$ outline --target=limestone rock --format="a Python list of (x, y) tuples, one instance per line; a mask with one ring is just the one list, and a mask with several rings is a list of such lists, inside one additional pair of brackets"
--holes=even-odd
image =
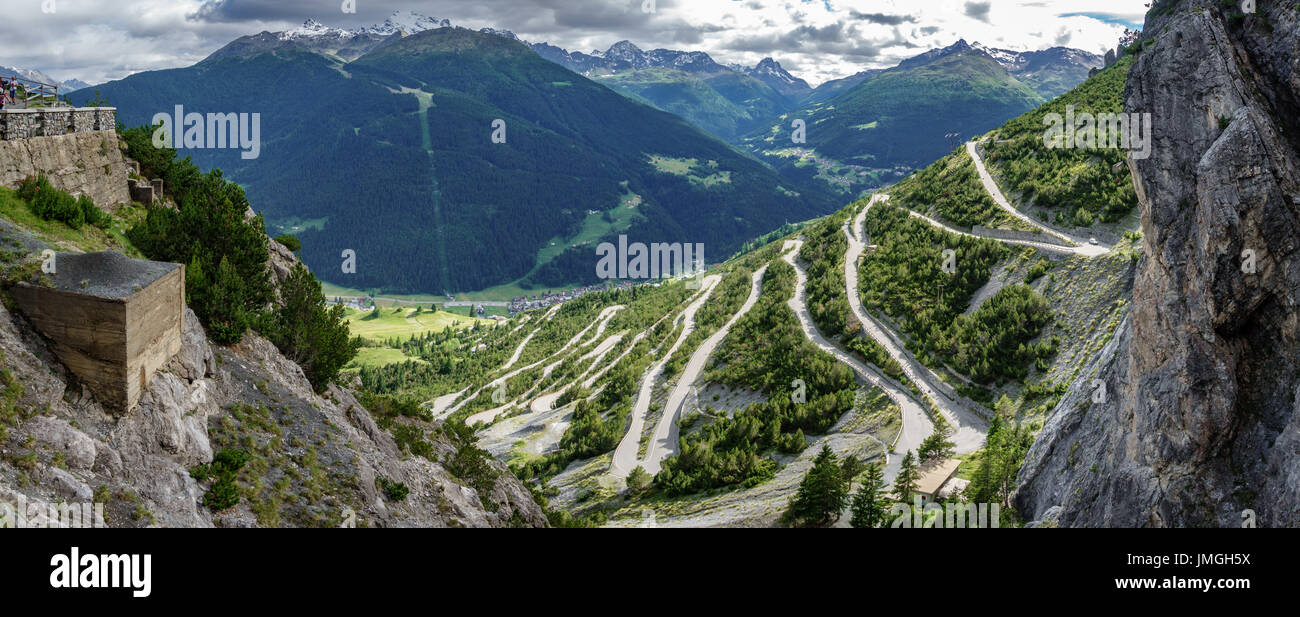
[[(1295, 526), (1300, 519), (1300, 323), (1300, 116), (1300, 56), (1294, 43), (1300, 31), (1293, 7), (1261, 3), (1257, 13), (1233, 24), (1216, 2), (1184, 0), (1167, 13), (1150, 16), (1143, 32), (1154, 33), (1154, 43), (1142, 48), (1131, 71), (1125, 94), (1125, 112), (1152, 114), (1153, 136), (1150, 158), (1130, 160), (1141, 205), (1145, 249), (1134, 290), (1133, 313), (1093, 369), (1086, 370), (1060, 403), (1026, 458), (1015, 503), (1023, 516), (1037, 521), (1058, 505), (1061, 526), (1238, 526), (1244, 509), (1255, 510), (1260, 526)], [(1095, 405), (1089, 397), (1093, 377), (1105, 382), (1110, 396)]]
[(23, 428), (34, 440), (36, 444), (54, 452), (62, 453), (69, 468), (75, 470), (89, 470), (94, 466), (97, 450), (94, 440), (61, 419), (48, 416), (37, 416), (26, 423)]
[(13, 189), (26, 177), (42, 172), (48, 176), (53, 186), (75, 195), (87, 195), (101, 208), (111, 211), (120, 205), (130, 203), (125, 164), (115, 131), (90, 131), (63, 135), (15, 140), (0, 140), (0, 184)]

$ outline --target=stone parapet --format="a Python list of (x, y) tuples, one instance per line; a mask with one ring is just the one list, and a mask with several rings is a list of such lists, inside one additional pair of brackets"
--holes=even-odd
[(57, 136), (82, 132), (116, 130), (116, 108), (88, 108), (54, 107), (50, 108), (13, 109), (0, 110), (0, 141), (5, 141), (45, 136)]

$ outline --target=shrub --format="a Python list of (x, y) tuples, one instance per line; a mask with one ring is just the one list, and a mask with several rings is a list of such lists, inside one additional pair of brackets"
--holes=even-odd
[(291, 251), (296, 252), (301, 251), (301, 241), (296, 237), (289, 234), (282, 234), (274, 238), (275, 241), (283, 245)]
[(1031, 266), (1024, 279), (1024, 284), (1030, 284), (1045, 275), (1052, 266), (1053, 265), (1045, 260), (1040, 260)]
[(29, 177), (23, 180), (19, 188), (19, 196), (27, 202), (32, 213), (42, 220), (61, 222), (76, 230), (86, 223), (105, 229), (110, 221), (110, 217), (94, 204), (90, 198), (84, 195), (75, 198), (66, 192), (52, 186), (45, 175), (41, 174), (35, 177)]
[(409, 494), (409, 488), (403, 483), (390, 481), (380, 476), (376, 476), (376, 485), (384, 494), (389, 501), (399, 502), (405, 500)]
[(626, 481), (629, 490), (635, 493), (639, 493), (643, 492), (650, 487), (653, 479), (645, 470), (642, 466), (637, 465), (630, 473)]
[(197, 479), (205, 478), (210, 476), (217, 478), (204, 497), (203, 504), (213, 511), (220, 511), (228, 509), (238, 504), (240, 499), (235, 480), (237, 473), (249, 461), (249, 455), (241, 450), (227, 449), (218, 452), (210, 465), (196, 467), (190, 474)]

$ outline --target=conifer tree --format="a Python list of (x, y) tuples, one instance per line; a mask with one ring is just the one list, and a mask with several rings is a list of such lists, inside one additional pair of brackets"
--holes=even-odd
[(883, 493), (884, 484), (883, 473), (880, 464), (874, 463), (867, 467), (866, 476), (853, 497), (851, 507), (851, 526), (855, 528), (876, 528), (886, 521), (886, 499)]
[(834, 522), (839, 516), (843, 509), (848, 496), (848, 486), (841, 469), (837, 463), (837, 458), (828, 446), (823, 446), (789, 506), (783, 518), (787, 524), (799, 526), (823, 526)]
[(894, 490), (895, 500), (904, 503), (910, 502), (916, 490), (916, 483), (919, 477), (915, 455), (913, 451), (908, 451), (902, 461), (900, 470), (895, 480)]

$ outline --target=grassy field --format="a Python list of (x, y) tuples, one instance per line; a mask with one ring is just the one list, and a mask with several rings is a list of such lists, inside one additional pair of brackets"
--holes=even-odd
[[(569, 248), (593, 243), (600, 238), (610, 233), (623, 231), (629, 228), (640, 215), (636, 209), (642, 202), (642, 197), (629, 191), (622, 196), (619, 204), (611, 211), (605, 212), (589, 213), (583, 222), (581, 230), (571, 238), (554, 237), (538, 253), (537, 266), (545, 265)], [(529, 293), (536, 293), (535, 289)]]
[(269, 235), (274, 236), (285, 233), (296, 234), (305, 230), (322, 230), (328, 222), (328, 217), (312, 219), (301, 219), (297, 217), (290, 217), (283, 219), (278, 219), (274, 221), (267, 221), (266, 224)]
[(695, 158), (675, 158), (656, 155), (649, 155), (649, 163), (662, 173), (666, 173), (686, 177), (694, 185), (702, 185), (707, 187), (731, 183), (731, 171), (718, 171), (718, 162), (711, 160), (702, 165)]
[[(438, 294), (388, 294), (378, 290), (360, 290), (322, 281), (323, 293), (328, 297), (342, 296), (347, 297), (366, 296), (373, 293), (381, 297), (376, 303), (383, 307), (397, 306), (388, 299), (409, 303), (413, 302), (425, 305), (426, 311), (431, 304), (442, 304), (448, 301), (446, 296)], [(546, 289), (524, 289), (516, 283), (509, 283), (474, 292), (456, 293), (456, 301), (508, 301), (517, 296), (539, 294)], [(493, 314), (490, 309), (494, 307), (484, 307), (488, 314)], [(563, 288), (555, 288), (550, 291), (557, 291)], [(409, 309), (415, 307), (408, 304)]]
[(477, 323), (488, 325), (495, 323), (491, 320), (477, 319), (442, 311), (436, 313), (426, 310), (418, 314), (414, 313), (415, 309), (402, 309), (380, 308), (380, 315), (372, 319), (363, 319), (368, 313), (347, 308), (345, 318), (353, 334), (372, 341), (381, 342), (395, 337), (405, 339), (428, 332), (437, 332), (449, 327), (470, 327)]
[(413, 361), (419, 363), (427, 363), (424, 360), (407, 356), (401, 350), (386, 347), (370, 348), (361, 348), (356, 357), (344, 369), (358, 369), (364, 366), (371, 367), (383, 366), (390, 364), (398, 364), (408, 361)]

